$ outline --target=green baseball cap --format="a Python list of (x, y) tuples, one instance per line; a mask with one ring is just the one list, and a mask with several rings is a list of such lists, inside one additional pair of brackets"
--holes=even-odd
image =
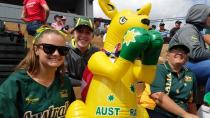
[(173, 48), (174, 49), (181, 48), (182, 49), (187, 53), (191, 52), (190, 51), (190, 49), (185, 45), (180, 43), (177, 43), (169, 45), (168, 51), (170, 52)]
[(81, 18), (79, 18), (76, 20), (74, 28), (72, 32), (81, 26), (85, 26), (89, 27), (92, 32), (93, 30), (93, 25), (91, 19), (83, 17)]

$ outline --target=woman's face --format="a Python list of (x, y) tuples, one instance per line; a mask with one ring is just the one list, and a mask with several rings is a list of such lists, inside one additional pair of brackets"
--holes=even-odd
[(168, 61), (173, 65), (180, 65), (181, 66), (185, 64), (188, 58), (187, 53), (182, 49), (176, 48), (178, 49), (174, 49), (169, 52), (168, 51), (167, 57)]
[(39, 57), (40, 67), (49, 68), (53, 68), (57, 69), (57, 67), (58, 67), (64, 63), (64, 55), (65, 55), (67, 51), (68, 53), (68, 49), (69, 48), (65, 47), (65, 40), (62, 36), (52, 33), (48, 34), (43, 34), (43, 35), (40, 40), (35, 52), (38, 57)]
[(91, 30), (86, 26), (81, 26), (81, 27), (75, 30), (74, 33), (75, 40), (77, 44), (78, 48), (86, 48), (87, 49), (93, 38), (93, 34)]

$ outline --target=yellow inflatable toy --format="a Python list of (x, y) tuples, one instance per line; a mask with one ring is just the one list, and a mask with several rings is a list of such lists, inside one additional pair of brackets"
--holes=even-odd
[[(134, 85), (135, 83), (140, 81), (150, 83), (153, 81), (155, 72), (156, 70), (156, 66), (163, 42), (161, 35), (155, 31), (148, 31), (150, 21), (148, 17), (150, 12), (151, 7), (151, 3), (144, 5), (141, 9), (136, 12), (133, 12), (129, 10), (125, 10), (118, 12), (114, 5), (108, 0), (99, 0), (100, 7), (101, 7), (106, 15), (112, 20), (109, 27), (106, 38), (103, 50), (93, 54), (88, 63), (86, 71), (89, 71), (90, 75), (87, 74), (86, 77), (92, 77), (87, 94), (85, 101), (85, 103), (79, 100), (77, 100), (70, 105), (68, 109), (66, 114), (66, 118), (133, 118), (147, 118), (141, 114), (145, 112), (143, 108), (138, 106), (137, 101), (137, 97)], [(142, 61), (136, 59), (138, 58)]]

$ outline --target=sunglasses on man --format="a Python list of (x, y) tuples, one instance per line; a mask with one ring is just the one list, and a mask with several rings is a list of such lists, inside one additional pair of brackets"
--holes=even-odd
[(42, 43), (44, 44), (38, 44), (36, 45), (39, 49), (41, 46), (43, 50), (46, 54), (51, 55), (57, 50), (60, 56), (66, 56), (69, 50), (69, 48), (64, 46), (58, 46), (50, 44), (48, 44)]

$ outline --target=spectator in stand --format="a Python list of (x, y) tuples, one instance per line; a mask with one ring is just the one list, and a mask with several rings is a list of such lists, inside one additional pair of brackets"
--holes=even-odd
[[(150, 107), (146, 105), (147, 110), (149, 114), (150, 118), (181, 118), (179, 117), (188, 118), (198, 118), (198, 117), (194, 115), (197, 111), (196, 106), (194, 101), (196, 100), (196, 79), (194, 73), (185, 67), (184, 66), (184, 65), (187, 61), (188, 57), (187, 55), (190, 51), (188, 47), (182, 44), (176, 44), (170, 46), (167, 53), (167, 61), (164, 63), (157, 66), (156, 76), (153, 82), (150, 86), (151, 93), (150, 97), (155, 101), (153, 102), (149, 102), (154, 104), (156, 105), (148, 104)], [(142, 101), (145, 101), (145, 99), (142, 98)]]
[(97, 18), (95, 19), (94, 20), (94, 35), (98, 36), (102, 33), (101, 32), (99, 28), (101, 24), (101, 19)]
[(108, 30), (109, 24), (108, 23), (104, 23), (103, 27), (103, 31), (102, 29), (101, 33), (103, 35), (107, 33), (107, 28)]
[(151, 25), (149, 28), (149, 30), (156, 30), (156, 25)]
[(193, 5), (189, 10), (186, 17), (186, 25), (183, 26), (174, 36), (170, 42), (169, 45), (173, 45), (177, 43), (182, 43), (186, 45), (190, 50), (189, 56), (189, 60), (187, 64), (186, 64), (188, 68), (190, 68), (195, 74), (197, 79), (198, 85), (199, 85), (207, 87), (205, 89), (206, 92), (210, 92), (210, 52), (206, 46), (202, 35), (201, 32), (204, 28), (206, 28), (210, 27), (210, 6), (202, 4), (196, 4), (198, 5)]
[(182, 22), (178, 20), (175, 22), (175, 27), (173, 27), (170, 31), (170, 37), (172, 38), (176, 32), (180, 29), (181, 25)]
[(72, 29), (68, 26), (70, 25), (66, 25), (66, 20), (68, 19), (64, 16), (61, 16), (61, 19), (63, 23), (63, 28), (62, 29), (65, 33), (70, 34)]
[(54, 17), (55, 22), (51, 24), (51, 27), (57, 30), (61, 30), (64, 26), (62, 19), (62, 16), (56, 15)]
[(152, 29), (155, 30), (156, 30), (156, 25), (152, 25)]
[(103, 38), (103, 42), (105, 42), (106, 36), (107, 31), (109, 27), (109, 24), (108, 23), (104, 23), (104, 29), (101, 33), (101, 34)]
[(34, 36), (36, 34), (36, 30), (41, 26), (45, 24), (46, 24), (49, 14), (49, 10), (50, 11), (48, 6), (45, 0), (24, 0), (23, 3), (23, 7), (21, 15), (21, 19), (26, 22), (26, 27), (28, 34)]
[(65, 74), (64, 61), (65, 56), (68, 52), (69, 48), (66, 45), (66, 41), (63, 33), (56, 30), (47, 28), (43, 29), (39, 28), (41, 32), (37, 33), (36, 37), (34, 39), (34, 45), (29, 51), (27, 55), (20, 63), (17, 68), (15, 72), (11, 74), (7, 80), (0, 86), (0, 117), (3, 118), (54, 118), (65, 117), (65, 114), (68, 107), (75, 99), (75, 97), (71, 82)]
[(66, 57), (66, 66), (68, 73), (68, 74), (72, 81), (73, 85), (78, 86), (82, 85), (81, 84), (81, 83), (83, 72), (91, 55), (97, 51), (98, 51), (98, 48), (94, 47), (91, 45), (91, 41), (92, 41), (94, 36), (93, 33), (93, 25), (91, 20), (90, 19), (81, 17), (77, 19), (73, 30), (73, 35), (74, 39), (72, 39), (72, 41), (70, 45), (70, 50), (67, 56)]
[(159, 31), (161, 34), (164, 40), (164, 43), (168, 43), (170, 40), (169, 34), (169, 30), (165, 29), (165, 25), (162, 21), (159, 25)]

